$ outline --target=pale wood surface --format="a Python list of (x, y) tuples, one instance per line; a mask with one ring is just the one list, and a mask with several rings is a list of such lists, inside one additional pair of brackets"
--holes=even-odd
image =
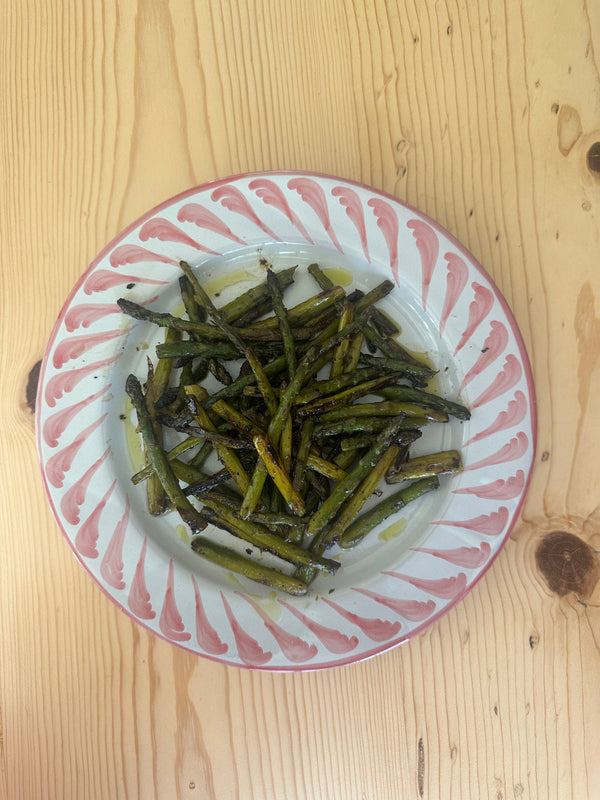
[[(194, 1), (190, 0), (0, 2), (0, 213), (1, 325), (0, 796), (10, 799), (191, 798), (386, 800), (393, 798), (531, 798), (568, 800), (600, 797), (600, 594), (554, 596), (535, 566), (535, 550), (542, 533), (569, 530), (600, 550), (600, 410), (600, 177), (587, 167), (586, 152), (600, 137), (600, 2), (415, 2), (411, 0)], [(532, 359), (539, 402), (539, 448), (530, 492), (520, 522), (493, 568), (460, 605), (416, 640), (364, 664), (311, 675), (272, 675), (227, 668), (184, 653), (140, 629), (103, 596), (70, 554), (46, 503), (38, 473), (31, 412), (24, 396), (29, 373), (40, 358), (55, 318), (72, 285), (99, 249), (126, 225), (157, 202), (202, 181), (243, 171), (276, 168), (315, 170), (363, 181), (416, 205), (442, 223), (470, 249), (498, 283), (517, 317)]]

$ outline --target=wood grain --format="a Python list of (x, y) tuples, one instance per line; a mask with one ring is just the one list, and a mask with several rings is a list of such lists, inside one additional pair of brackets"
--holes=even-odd
[[(472, 3), (375, 0), (272, 2), (265, 0), (16, 3), (0, 0), (0, 196), (1, 388), (0, 731), (0, 795), (11, 800), (126, 798), (248, 798), (364, 800), (395, 798), (595, 798), (600, 780), (600, 594), (553, 596), (535, 566), (539, 538), (554, 529), (572, 532), (599, 550), (600, 326), (600, 179), (587, 166), (586, 152), (600, 137), (600, 5), (596, 3)], [(531, 488), (519, 525), (491, 570), (460, 605), (416, 640), (371, 661), (342, 669), (303, 675), (268, 675), (227, 668), (193, 657), (149, 635), (112, 606), (73, 559), (50, 514), (37, 473), (32, 414), (24, 397), (29, 373), (41, 356), (56, 315), (78, 276), (104, 244), (149, 207), (201, 181), (238, 172), (281, 168), (313, 170), (360, 180), (389, 192), (436, 218), (472, 251), (496, 281), (517, 316), (532, 360), (538, 396), (539, 448)]]

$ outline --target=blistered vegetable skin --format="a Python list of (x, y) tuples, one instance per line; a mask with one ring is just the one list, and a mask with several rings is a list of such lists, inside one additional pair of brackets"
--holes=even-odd
[[(319, 291), (291, 308), (285, 304), (285, 289), (294, 283), (296, 268), (275, 272), (267, 265), (266, 280), (218, 308), (188, 263), (179, 262), (183, 273), (178, 284), (186, 317), (150, 309), (124, 298), (117, 301), (121, 310), (135, 320), (167, 330), (164, 341), (156, 347), (158, 362), (149, 368), (145, 386), (132, 374), (126, 380), (126, 390), (136, 411), (147, 463), (131, 480), (136, 484), (147, 481), (149, 510), (154, 514), (175, 509), (190, 530), (192, 550), (209, 562), (258, 583), (295, 596), (304, 596), (316, 575), (334, 575), (341, 566), (334, 553), (358, 546), (380, 522), (439, 486), (439, 476), (462, 470), (460, 452), (453, 450), (411, 457), (411, 448), (428, 426), (448, 423), (450, 416), (465, 421), (471, 416), (468, 408), (427, 388), (436, 370), (397, 341), (400, 328), (375, 305), (395, 287), (387, 279), (365, 293), (336, 286), (317, 263), (307, 268)], [(399, 490), (373, 504), (372, 499), (387, 484), (401, 484)], [(179, 435), (179, 442), (167, 452), (163, 444), (168, 429)], [(205, 470), (205, 462), (212, 451), (220, 463), (218, 470)], [(222, 387), (209, 392), (203, 381), (216, 378)], [(243, 362), (236, 376), (236, 362)]]

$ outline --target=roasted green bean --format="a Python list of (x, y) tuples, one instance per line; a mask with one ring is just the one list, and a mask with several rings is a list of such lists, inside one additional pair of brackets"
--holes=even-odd
[[(421, 437), (425, 428), (448, 422), (449, 417), (470, 419), (469, 409), (427, 388), (437, 371), (404, 348), (397, 338), (401, 329), (376, 304), (395, 288), (387, 279), (366, 293), (337, 286), (316, 263), (307, 267), (320, 290), (289, 307), (284, 292), (296, 280), (296, 267), (275, 273), (263, 258), (266, 280), (218, 308), (192, 266), (182, 260), (179, 287), (184, 315), (157, 311), (124, 298), (117, 301), (123, 313), (137, 320), (166, 329), (165, 340), (156, 347), (157, 366), (149, 365), (145, 388), (133, 374), (126, 379), (126, 390), (136, 411), (147, 463), (131, 480), (136, 484), (147, 480), (149, 508), (155, 513), (175, 509), (192, 531), (191, 548), (209, 562), (280, 591), (302, 597), (316, 574), (335, 574), (340, 563), (323, 555), (327, 549), (356, 547), (380, 521), (439, 484), (438, 476), (462, 470), (460, 452), (453, 450), (411, 457), (412, 443)], [(363, 509), (384, 484), (403, 482), (407, 484), (363, 514)], [(246, 541), (248, 557), (223, 543), (229, 535)], [(262, 551), (282, 561), (282, 569), (274, 568), (260, 559)], [(213, 533), (200, 534), (211, 522)]]

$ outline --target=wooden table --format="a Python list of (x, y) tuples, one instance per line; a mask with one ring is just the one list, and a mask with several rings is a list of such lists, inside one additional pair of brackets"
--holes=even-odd
[[(300, 0), (294, 3), (157, 1), (24, 4), (1, 0), (0, 93), (1, 380), (0, 741), (0, 793), (11, 800), (127, 798), (240, 798), (372, 800), (436, 798), (597, 798), (600, 791), (600, 625), (596, 551), (600, 546), (599, 466), (600, 298), (600, 3), (434, 3)], [(35, 374), (54, 320), (75, 281), (102, 246), (141, 213), (177, 192), (209, 179), (245, 171), (283, 168), (318, 171), (365, 182), (409, 202), (435, 218), (467, 246), (494, 278), (517, 318), (532, 360), (539, 410), (538, 453), (529, 494), (519, 522), (494, 566), (464, 601), (417, 639), (364, 664), (312, 674), (267, 674), (226, 667), (188, 654), (147, 633), (114, 607), (77, 564), (53, 520), (39, 479), (34, 437)], [(574, 534), (553, 543), (552, 531)]]

